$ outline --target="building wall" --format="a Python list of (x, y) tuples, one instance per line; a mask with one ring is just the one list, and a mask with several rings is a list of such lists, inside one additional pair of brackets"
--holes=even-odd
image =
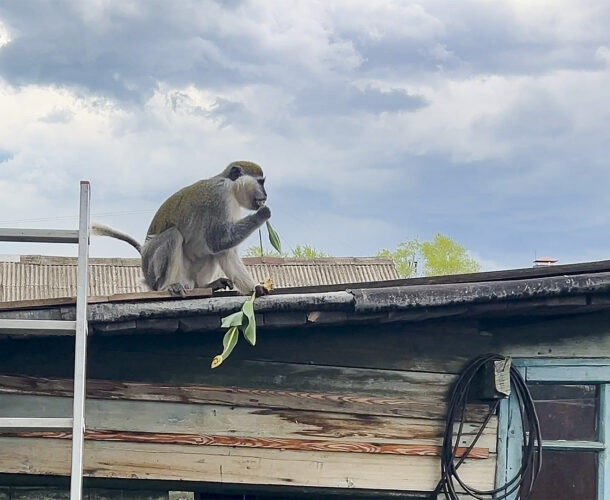
[[(87, 426), (91, 431), (86, 445), (85, 474), (93, 477), (185, 481), (194, 489), (213, 489), (214, 484), (253, 485), (299, 488), (327, 488), (422, 492), (434, 490), (439, 476), (438, 455), (444, 429), (445, 400), (450, 386), (466, 362), (478, 354), (493, 352), (523, 357), (597, 357), (609, 352), (608, 316), (599, 314), (553, 319), (534, 318), (488, 318), (318, 328), (261, 329), (256, 348), (240, 341), (233, 354), (220, 368), (211, 371), (209, 364), (221, 344), (222, 332), (158, 335), (92, 336), (90, 342)], [(70, 408), (71, 339), (0, 340), (0, 416), (66, 416)], [(70, 443), (62, 434), (21, 436), (0, 438), (0, 473), (67, 475)], [(494, 418), (474, 450), (476, 457), (466, 460), (460, 475), (472, 486), (484, 489), (493, 487), (496, 463), (497, 422)], [(465, 447), (485, 414), (486, 406), (470, 406)]]

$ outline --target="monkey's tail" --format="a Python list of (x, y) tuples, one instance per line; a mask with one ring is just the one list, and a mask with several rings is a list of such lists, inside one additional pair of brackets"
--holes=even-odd
[(100, 223), (94, 221), (91, 225), (91, 230), (92, 234), (97, 235), (110, 237), (121, 240), (126, 242), (132, 246), (141, 254), (141, 250), (142, 246), (137, 240), (128, 234), (120, 231), (113, 228)]

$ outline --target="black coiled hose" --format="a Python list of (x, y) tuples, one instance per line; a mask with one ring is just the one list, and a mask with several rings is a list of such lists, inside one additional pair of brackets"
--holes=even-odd
[[(506, 357), (495, 354), (486, 354), (473, 359), (463, 371), (453, 387), (449, 403), (441, 455), (441, 479), (433, 494), (436, 495), (442, 492), (447, 500), (459, 500), (457, 484), (465, 491), (465, 495), (481, 500), (502, 500), (518, 490), (517, 498), (527, 500), (530, 496), (541, 467), (541, 435), (539, 422), (529, 390), (519, 371), (511, 365), (510, 372), (511, 391), (516, 395), (521, 416), (523, 433), (522, 437), (523, 453), (521, 466), (514, 477), (498, 488), (491, 490), (479, 490), (467, 485), (460, 477), (457, 471), (477, 442), (499, 405), (499, 400), (494, 401), (490, 406), (489, 412), (472, 442), (460, 458), (456, 457), (465, 421), (465, 412), (471, 386), (478, 372), (489, 362), (506, 360)], [(457, 434), (454, 434), (454, 423), (459, 423)], [(529, 474), (530, 479), (526, 485), (524, 480)]]

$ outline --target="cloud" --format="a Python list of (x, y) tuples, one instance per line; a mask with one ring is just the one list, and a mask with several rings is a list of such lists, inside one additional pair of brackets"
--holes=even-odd
[(473, 0), (456, 4), (438, 0), (421, 5), (387, 1), (312, 2), (288, 4), (280, 1), (236, 2), (230, 5), (212, 1), (169, 3), (158, 0), (128, 3), (66, 0), (52, 4), (42, 1), (9, 2), (0, 8), (1, 74), (12, 85), (58, 84), (140, 105), (150, 98), (163, 82), (175, 87), (194, 86), (216, 89), (268, 83), (295, 92), (308, 88), (311, 81), (324, 86), (334, 78), (388, 79), (442, 72), (458, 75), (477, 73), (498, 74), (529, 74), (565, 69), (598, 68), (601, 60), (594, 53), (608, 37), (605, 27), (610, 20), (610, 8), (597, 1), (573, 3), (565, 1), (525, 6), (518, 2), (485, 2)]
[[(535, 249), (571, 261), (579, 254), (602, 257), (610, 248), (610, 203), (607, 198), (610, 104), (606, 96), (609, 86), (610, 4), (601, 0), (510, 2), (432, 0), (423, 4), (393, 1), (286, 2), (282, 0), (165, 2), (158, 0), (132, 2), (64, 0), (56, 3), (5, 1), (0, 8), (0, 206), (6, 221), (58, 217), (58, 223), (71, 223), (79, 179), (92, 180), (94, 209), (107, 222), (142, 236), (157, 205), (172, 192), (200, 178), (212, 176), (234, 159), (252, 159), (265, 167), (276, 228), (292, 243), (308, 243), (335, 254), (368, 254), (418, 235), (425, 239), (440, 230), (476, 252), (487, 267), (530, 264)], [(97, 242), (95, 252), (132, 255), (121, 243)]]
[(67, 109), (55, 109), (46, 115), (39, 120), (47, 123), (67, 123), (71, 121), (74, 116), (74, 112)]
[(298, 112), (302, 115), (341, 115), (362, 112), (377, 114), (384, 112), (393, 112), (412, 111), (425, 106), (425, 100), (421, 96), (411, 95), (403, 89), (392, 89), (385, 91), (368, 86), (361, 90), (351, 85), (345, 85), (321, 89), (315, 87), (308, 90), (296, 98)]

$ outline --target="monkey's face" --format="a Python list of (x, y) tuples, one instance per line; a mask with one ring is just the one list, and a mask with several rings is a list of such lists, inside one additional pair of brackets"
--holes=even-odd
[(267, 198), (267, 194), (264, 186), (265, 178), (261, 176), (254, 176), (245, 174), (241, 176), (234, 181), (235, 195), (238, 202), (244, 208), (252, 210), (256, 210), (265, 204)]

